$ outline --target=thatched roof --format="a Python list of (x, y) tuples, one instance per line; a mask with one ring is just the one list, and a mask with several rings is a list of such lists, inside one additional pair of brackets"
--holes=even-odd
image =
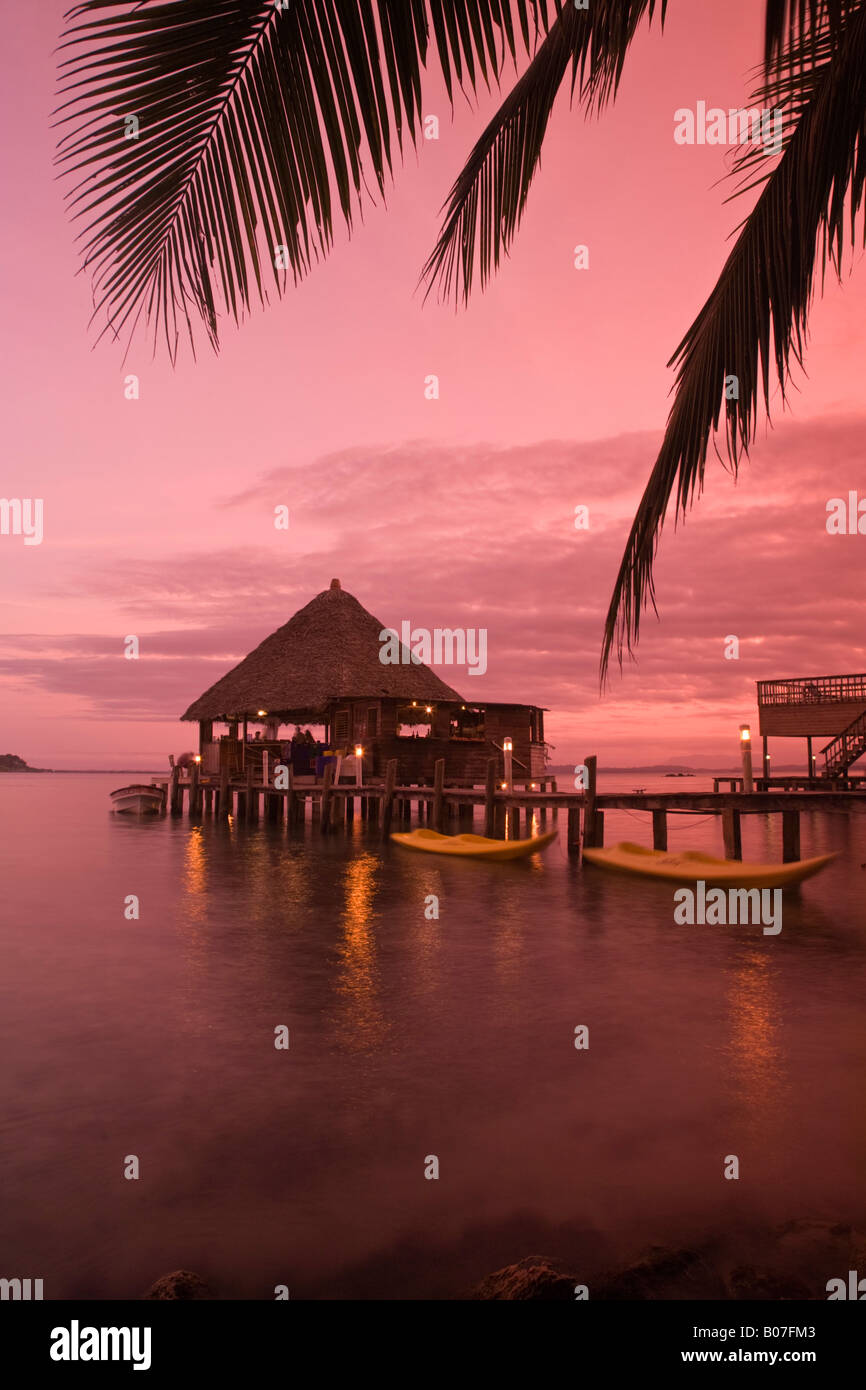
[(258, 710), (265, 709), (271, 717), (311, 717), (337, 698), (392, 698), (422, 701), (462, 701), (462, 697), (424, 664), (383, 664), (378, 657), (382, 646), (379, 635), (385, 626), (333, 580), (329, 589), (322, 592), (195, 701), (181, 718), (185, 720), (222, 720), (256, 716)]

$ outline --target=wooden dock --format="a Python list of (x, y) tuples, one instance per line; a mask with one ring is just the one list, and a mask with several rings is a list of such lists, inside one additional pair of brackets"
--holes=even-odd
[(333, 782), (333, 766), (328, 766), (322, 779), (294, 779), (289, 768), (285, 788), (254, 781), (251, 767), (244, 779), (202, 776), (195, 764), (187, 777), (175, 767), (168, 778), (152, 780), (166, 788), (168, 813), (176, 816), (233, 818), (244, 823), (263, 821), (299, 830), (309, 819), (324, 835), (352, 823), (356, 815), (385, 834), (411, 823), (414, 812), (417, 822), (447, 834), (475, 830), (476, 810), (482, 811), (480, 833), (492, 838), (516, 838), (530, 834), (535, 816), (543, 830), (549, 822), (566, 825), (565, 845), (570, 853), (603, 846), (605, 812), (616, 810), (643, 812), (651, 817), (653, 848), (666, 851), (668, 844), (668, 816), (679, 812), (721, 816), (725, 857), (742, 859), (741, 817), (745, 815), (781, 815), (783, 863), (800, 859), (800, 819), (802, 812), (866, 808), (866, 790), (820, 789), (811, 778), (808, 790), (768, 785), (765, 778), (759, 791), (596, 792), (596, 758), (587, 757), (588, 785), (585, 790), (559, 791), (553, 777), (507, 789), (497, 782), (495, 762), (490, 760), (485, 786), (459, 787), (444, 784), (444, 761), (436, 764), (433, 786), (398, 785), (396, 759), (388, 763), (385, 778), (364, 786)]

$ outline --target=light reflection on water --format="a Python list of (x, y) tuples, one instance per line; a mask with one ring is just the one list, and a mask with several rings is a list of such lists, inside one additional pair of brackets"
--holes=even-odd
[[(862, 1223), (866, 1138), (861, 1099), (866, 1050), (861, 1020), (866, 972), (863, 901), (866, 821), (836, 815), (803, 817), (803, 854), (843, 849), (840, 864), (785, 898), (784, 929), (777, 939), (747, 928), (674, 927), (668, 888), (579, 869), (559, 841), (543, 858), (505, 865), (471, 864), (400, 852), (363, 822), (325, 839), (308, 826), (302, 839), (270, 825), (125, 821), (104, 811), (112, 778), (46, 778), (0, 804), (6, 909), (0, 929), (0, 1045), (8, 1061), (0, 1087), (5, 1204), (4, 1259), (51, 1280), (52, 1295), (133, 1296), (168, 1268), (199, 1267), (228, 1295), (263, 1297), (276, 1281), (318, 1296), (335, 1288), (451, 1293), (537, 1248), (565, 1255), (572, 1227), (627, 1252), (640, 1238), (662, 1243), (725, 1227), (734, 1208), (744, 1219), (784, 1221), (806, 1214)], [(779, 857), (778, 828), (770, 817), (743, 822), (746, 857)], [(672, 823), (671, 844), (719, 851), (714, 823)], [(606, 839), (647, 838), (648, 824), (611, 813)], [(141, 1185), (119, 1182), (119, 1154), (141, 1152)], [(736, 1194), (721, 1178), (723, 1157), (738, 1153), (744, 1174)], [(426, 1154), (441, 1157), (440, 1184), (423, 1181)], [(140, 895), (141, 920), (124, 922), (123, 900)], [(274, 1027), (290, 1027), (291, 1050), (275, 1052)], [(590, 1050), (573, 1049), (575, 1025), (589, 1027)], [(439, 899), (439, 918), (424, 915), (430, 895)]]

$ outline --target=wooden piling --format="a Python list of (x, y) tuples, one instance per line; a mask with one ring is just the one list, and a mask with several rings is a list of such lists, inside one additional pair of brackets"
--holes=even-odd
[(795, 810), (782, 810), (783, 863), (799, 861), (801, 857), (800, 834), (800, 812)]
[(484, 835), (489, 838), (493, 838), (495, 831), (495, 797), (497, 764), (496, 759), (489, 759), (487, 763), (485, 790), (485, 824)]
[(171, 815), (177, 815), (181, 813), (181, 799), (179, 793), (179, 769), (174, 765), (171, 770), (169, 782), (169, 807)]
[(442, 758), (435, 760), (434, 769), (433, 827), (439, 833), (443, 833), (444, 813), (444, 800), (445, 760)]
[(224, 766), (221, 771), (220, 780), (218, 812), (219, 816), (227, 818), (231, 813), (231, 790), (228, 767)]
[(331, 813), (332, 789), (334, 770), (333, 761), (329, 761), (325, 767), (323, 779), (320, 814), (320, 829), (323, 834), (327, 833), (330, 827)]
[[(396, 785), (397, 771), (397, 759), (388, 759), (386, 766), (385, 781), (381, 812), (381, 822), (383, 834), (386, 838), (390, 833), (394, 801), (394, 790)], [(444, 760), (442, 764), (444, 771)]]
[(585, 790), (584, 821), (584, 847), (589, 848), (600, 847), (600, 842), (596, 839), (598, 829), (597, 825), (596, 796), (597, 770), (597, 755), (586, 756), (585, 763), (587, 770), (587, 786)]
[(191, 817), (197, 817), (201, 814), (200, 795), (200, 767), (198, 763), (193, 763), (190, 770), (189, 813)]
[(253, 780), (254, 772), (251, 760), (247, 765), (246, 770), (243, 819), (248, 823), (256, 818), (257, 805), (254, 810), (254, 782)]
[(571, 805), (568, 809), (567, 834), (567, 848), (569, 853), (579, 853), (580, 847), (580, 807)]
[(653, 810), (652, 814), (653, 836), (653, 849), (659, 851), (668, 851), (668, 838), (667, 815), (665, 809), (660, 810)]
[(732, 808), (725, 808), (722, 813), (722, 823), (725, 858), (736, 860), (742, 860), (741, 818), (739, 811)]

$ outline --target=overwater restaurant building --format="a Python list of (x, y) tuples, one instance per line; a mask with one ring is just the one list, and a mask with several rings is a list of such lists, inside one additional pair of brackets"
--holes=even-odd
[[(283, 759), (293, 726), (324, 725), (327, 746), (349, 753), (362, 746), (366, 773), (382, 776), (388, 759), (398, 760), (398, 780), (405, 785), (432, 781), (436, 759), (445, 758), (445, 776), (450, 783), (471, 784), (485, 781), (488, 759), (495, 758), (503, 774), (503, 740), (512, 738), (514, 780), (542, 777), (545, 768), (544, 709), (530, 704), (470, 701), (402, 648), (406, 660), (397, 665), (381, 663), (383, 624), (335, 581), (205, 692), (184, 712), (182, 719), (199, 723), (202, 769), (213, 774), (225, 767), (236, 774), (252, 762), (258, 772), (267, 750), (273, 762)], [(252, 728), (265, 737), (250, 738)]]

